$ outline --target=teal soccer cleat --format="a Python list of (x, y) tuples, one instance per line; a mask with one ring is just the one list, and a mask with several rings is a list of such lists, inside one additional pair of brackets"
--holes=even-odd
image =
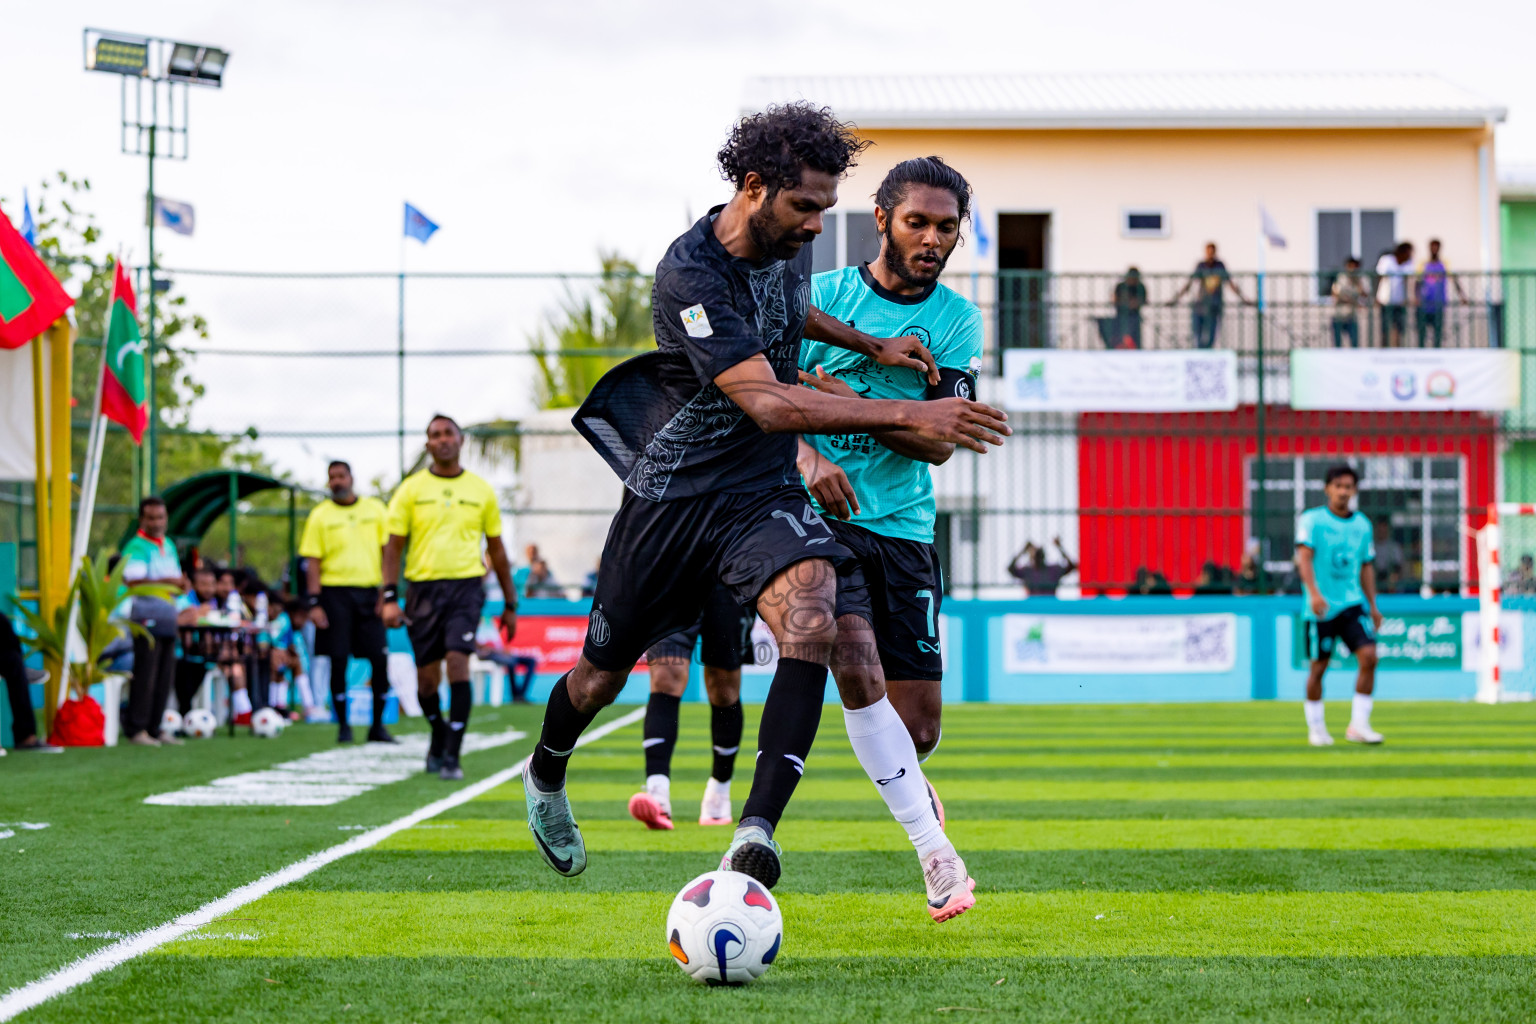
[(574, 820), (564, 788), (552, 793), (543, 792), (535, 784), (529, 766), (525, 765), (523, 775), (529, 828), (544, 859), (557, 873), (569, 877), (579, 875), (586, 867), (586, 853), (583, 838)]

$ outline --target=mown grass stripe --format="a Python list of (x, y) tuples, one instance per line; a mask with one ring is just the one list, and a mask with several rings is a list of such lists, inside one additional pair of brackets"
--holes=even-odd
[[(921, 895), (835, 894), (783, 899), (786, 958), (852, 957), (878, 951), (936, 958), (1003, 956), (1280, 956), (1301, 953), (1338, 956), (1497, 955), (1536, 953), (1536, 892), (1420, 893), (1019, 893), (982, 891), (977, 909), (940, 927), (927, 918)], [(329, 893), (284, 891), (270, 895), (247, 909), (257, 941), (210, 940), (162, 946), (159, 956), (433, 956), (530, 957), (571, 955), (602, 959), (663, 955), (663, 924), (672, 893), (539, 893), (489, 891), (453, 893)], [(205, 932), (228, 930), (216, 921)]]
[[(987, 850), (1167, 849), (1391, 849), (1536, 848), (1536, 819), (1357, 819), (1273, 818), (1253, 819), (962, 820), (950, 822), (948, 833), (962, 853)], [(400, 831), (379, 845), (381, 849), (458, 851), (477, 850), (533, 851), (532, 840), (524, 820), (472, 819), (435, 820), (427, 826)], [(589, 851), (722, 852), (731, 839), (727, 830), (682, 823), (673, 831), (652, 832), (631, 821), (595, 820), (581, 825)], [(854, 822), (839, 820), (786, 819), (776, 836), (787, 851), (909, 850), (906, 835), (894, 821)]]

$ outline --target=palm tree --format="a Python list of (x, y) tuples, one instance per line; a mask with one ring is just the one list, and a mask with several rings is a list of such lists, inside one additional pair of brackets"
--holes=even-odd
[(541, 409), (579, 406), (602, 374), (625, 358), (654, 346), (649, 280), (641, 275), (635, 263), (612, 252), (599, 253), (602, 271), (594, 293), (579, 294), (568, 289), (557, 311), (548, 316), (544, 325), (528, 340), (540, 372), (535, 384), (535, 397)]

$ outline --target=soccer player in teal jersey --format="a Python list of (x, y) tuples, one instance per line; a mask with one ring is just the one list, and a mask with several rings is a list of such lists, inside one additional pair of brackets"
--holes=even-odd
[(1349, 508), (1358, 491), (1358, 474), (1346, 464), (1329, 469), (1325, 478), (1326, 505), (1304, 511), (1298, 519), (1296, 538), (1296, 565), (1307, 595), (1303, 612), (1306, 647), (1310, 665), (1304, 708), (1311, 746), (1328, 746), (1334, 744), (1324, 722), (1323, 677), (1336, 643), (1341, 640), (1355, 656), (1359, 668), (1347, 741), (1378, 745), (1384, 738), (1370, 727), (1376, 662), (1376, 635), (1383, 619), (1376, 605), (1375, 554), (1371, 523), (1366, 516)]
[[(942, 599), (941, 568), (934, 543), (935, 501), (929, 466), (942, 464), (953, 454), (953, 444), (929, 442), (904, 430), (801, 437), (799, 469), (837, 539), (858, 556), (859, 569), (839, 579), (836, 608), (838, 639), (831, 666), (841, 691), (858, 676), (885, 683), (887, 697), (865, 708), (844, 708), (849, 738), (878, 789), (919, 850), (928, 884), (930, 912), (939, 921), (955, 912), (932, 877), (954, 850), (942, 836), (943, 808), (919, 766), (937, 746), (940, 738), (942, 664), (937, 621)], [(903, 161), (889, 172), (876, 194), (876, 225), (881, 239), (879, 256), (873, 262), (814, 277), (813, 304), (828, 314), (876, 336), (921, 336), (940, 370), (937, 386), (916, 371), (884, 367), (861, 355), (807, 339), (801, 346), (802, 383), (835, 394), (882, 399), (973, 398), (982, 352), (982, 317), (977, 307), (937, 280), (958, 242), (972, 192), (964, 177), (936, 156)], [(925, 799), (932, 813), (919, 821), (915, 805)], [(941, 840), (947, 849), (932, 857), (924, 849)], [(933, 821), (940, 830), (928, 840), (919, 832)]]

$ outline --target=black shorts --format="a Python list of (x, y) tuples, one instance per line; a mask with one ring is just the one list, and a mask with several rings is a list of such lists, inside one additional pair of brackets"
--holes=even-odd
[(836, 537), (858, 558), (858, 567), (851, 574), (839, 578), (836, 613), (839, 618), (848, 614), (860, 615), (873, 626), (883, 673), (888, 680), (942, 680), (943, 671), (938, 623), (942, 600), (942, 574), (936, 547), (932, 544), (882, 536), (852, 524), (829, 519)]
[(841, 568), (851, 565), (850, 554), (811, 506), (803, 487), (787, 484), (754, 493), (709, 493), (664, 501), (651, 501), (626, 491), (605, 543), (583, 654), (590, 663), (606, 671), (629, 671), (651, 644), (696, 624), (717, 583), (723, 584), (739, 604), (753, 603), (769, 581), (784, 568), (805, 559), (828, 559)]
[(448, 652), (473, 653), (476, 648), (475, 640), (485, 599), (481, 578), (475, 577), (462, 579), (413, 581), (408, 584), (404, 613), (408, 623), (407, 628), (417, 667), (424, 667), (442, 660)]
[(1304, 639), (1306, 654), (1309, 661), (1327, 660), (1331, 657), (1337, 642), (1341, 640), (1351, 652), (1358, 653), (1363, 647), (1376, 645), (1376, 639), (1371, 618), (1364, 606), (1354, 605), (1346, 608), (1330, 619), (1319, 621), (1307, 620), (1304, 624)]
[(694, 625), (671, 635), (651, 646), (647, 652), (647, 660), (671, 658), (691, 659), (697, 641), (702, 634), (701, 662), (704, 666), (734, 670), (756, 661), (751, 635), (756, 616), (754, 604), (742, 605), (730, 589), (722, 585), (716, 585), (707, 601), (702, 615)]
[(347, 657), (368, 658), (388, 655), (387, 632), (377, 610), (378, 588), (364, 587), (322, 586), (318, 602), (319, 607), (326, 615), (328, 628), (316, 630), (315, 654), (331, 658), (334, 672), (341, 678), (345, 677)]

